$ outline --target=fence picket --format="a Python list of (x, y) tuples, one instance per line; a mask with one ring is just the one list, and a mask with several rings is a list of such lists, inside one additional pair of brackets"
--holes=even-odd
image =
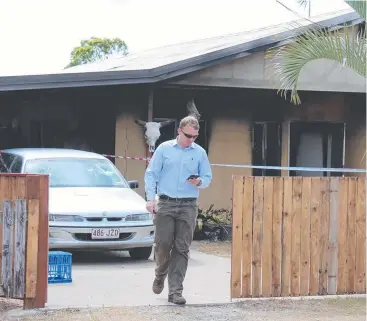
[(347, 224), (348, 228), (347, 241), (347, 246), (346, 273), (346, 293), (355, 293), (354, 283), (355, 284), (354, 276), (355, 278), (355, 265), (356, 261), (355, 257), (356, 251), (356, 204), (357, 186), (357, 182), (356, 178), (349, 178), (348, 199), (348, 205)]
[(320, 263), (319, 272), (319, 294), (324, 295), (328, 294), (328, 250), (329, 228), (330, 206), (330, 192), (329, 179), (321, 179), (320, 183), (321, 187), (321, 203), (320, 218), (319, 222), (320, 226), (320, 236), (319, 240), (320, 258), (319, 265)]
[(13, 234), (14, 218), (12, 206), (12, 201), (4, 200), (2, 204), (3, 210), (3, 235), (2, 258), (2, 285), (4, 296), (8, 298), (12, 298), (13, 279), (12, 275), (13, 267)]
[(15, 201), (15, 240), (14, 273), (14, 277), (13, 275), (14, 282), (13, 297), (20, 299), (24, 298), (25, 290), (25, 262), (26, 252), (25, 248), (26, 242), (26, 221), (27, 217), (26, 206), (26, 200), (22, 199), (21, 201), (20, 199)]
[[(282, 221), (283, 199), (283, 178), (278, 177), (273, 179), (273, 214), (272, 245), (272, 296), (277, 297), (281, 295), (281, 262), (282, 248), (281, 244), (282, 240)], [(249, 213), (250, 218), (252, 213)]]
[(336, 294), (337, 276), (337, 258), (338, 254), (337, 241), (338, 229), (338, 207), (339, 185), (339, 179), (335, 177), (331, 178), (330, 185), (330, 203), (329, 236), (329, 241), (328, 276), (328, 294)]
[(365, 200), (366, 192), (366, 181), (362, 178), (358, 178), (357, 188), (358, 190), (357, 204), (356, 215), (356, 261), (355, 284), (355, 293), (366, 293), (366, 259), (365, 255), (366, 251), (366, 198)]
[(244, 190), (243, 194), (244, 200), (243, 204), (242, 221), (243, 226), (242, 235), (242, 275), (242, 297), (250, 297), (252, 293), (252, 282), (251, 278), (252, 266), (252, 241), (253, 223), (252, 219), (253, 205), (253, 190), (254, 186), (253, 183), (254, 181), (252, 177), (244, 177)]
[(243, 202), (243, 178), (235, 176), (233, 179), (234, 184), (233, 193), (233, 227), (232, 232), (233, 234), (232, 239), (234, 240), (232, 243), (232, 254), (233, 262), (237, 264), (232, 264), (231, 275), (231, 297), (239, 297), (241, 294), (241, 274), (242, 270), (241, 265), (236, 262), (242, 262), (242, 232), (243, 224), (242, 220)]
[(264, 177), (257, 177), (254, 183), (254, 193), (253, 226), (253, 238), (252, 242), (253, 246), (253, 253), (252, 264), (253, 268), (252, 273), (252, 297), (259, 297), (261, 294), (261, 287), (262, 247), (262, 233), (263, 219), (264, 197)]
[(300, 295), (304, 296), (309, 294), (310, 265), (310, 244), (311, 222), (311, 177), (303, 177), (302, 182), (302, 216), (300, 225), (301, 225), (300, 263)]
[(291, 224), (291, 231), (292, 229), (291, 238), (291, 296), (298, 296), (300, 292), (300, 252), (301, 232), (300, 228), (302, 213), (302, 177), (297, 177), (293, 179), (292, 194), (292, 201)]
[(264, 195), (263, 218), (263, 239), (262, 250), (263, 248), (262, 257), (262, 296), (269, 297), (271, 293), (272, 289), (272, 250), (272, 241), (273, 201), (273, 177), (265, 177), (264, 180)]
[(284, 177), (283, 212), (283, 226), (282, 235), (283, 233), (282, 242), (282, 277), (281, 296), (290, 296), (291, 269), (291, 244), (292, 226), (291, 222), (292, 206), (292, 188), (293, 182), (291, 177)]

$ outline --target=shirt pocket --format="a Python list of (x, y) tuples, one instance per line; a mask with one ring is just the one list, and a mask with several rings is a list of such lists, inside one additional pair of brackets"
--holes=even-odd
[(199, 163), (197, 158), (192, 156), (190, 157), (188, 156), (184, 158), (183, 163), (184, 168), (189, 171), (189, 172), (193, 174), (197, 174), (198, 172), (198, 165)]

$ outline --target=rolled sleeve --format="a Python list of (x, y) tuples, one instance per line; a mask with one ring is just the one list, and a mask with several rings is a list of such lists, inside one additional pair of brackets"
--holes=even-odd
[(203, 153), (199, 167), (199, 173), (201, 181), (201, 185), (198, 186), (199, 189), (207, 188), (211, 182), (212, 178), (212, 172), (210, 163), (207, 155), (205, 151)]

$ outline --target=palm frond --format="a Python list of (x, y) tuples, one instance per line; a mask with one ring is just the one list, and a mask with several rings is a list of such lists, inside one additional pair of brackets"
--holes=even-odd
[(304, 8), (309, 5), (309, 4), (311, 0), (297, 0), (297, 4), (301, 7), (305, 7)]
[(346, 3), (352, 8), (366, 21), (367, 2), (366, 0), (345, 0)]
[(295, 37), (295, 41), (283, 46), (270, 49), (266, 54), (266, 59), (271, 62), (265, 67), (270, 71), (268, 79), (274, 84), (274, 87), (286, 97), (287, 91), (291, 91), (291, 102), (299, 105), (301, 101), (297, 92), (300, 74), (304, 66), (313, 61), (321, 59), (333, 60), (353, 70), (357, 73), (365, 77), (366, 75), (366, 36), (365, 31), (357, 32), (357, 27), (346, 25), (339, 30), (334, 31), (321, 28), (317, 29), (313, 27), (307, 29), (300, 35)]

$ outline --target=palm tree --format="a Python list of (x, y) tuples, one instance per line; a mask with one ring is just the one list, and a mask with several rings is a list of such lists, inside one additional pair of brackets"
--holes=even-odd
[[(270, 62), (267, 66), (271, 72), (269, 79), (275, 81), (275, 86), (282, 95), (286, 96), (287, 91), (291, 91), (290, 99), (292, 103), (300, 105), (301, 101), (297, 91), (300, 74), (303, 68), (308, 63), (320, 59), (326, 59), (333, 60), (353, 70), (362, 76), (366, 78), (366, 35), (365, 30), (357, 32), (347, 32), (351, 28), (355, 28), (345, 25), (339, 30), (328, 30), (324, 28), (318, 28), (317, 24), (310, 28), (305, 28), (303, 33), (295, 37), (294, 42), (284, 46), (268, 49), (266, 56)], [(345, 2), (359, 14), (364, 21), (366, 21), (366, 0), (357, 1), (355, 0), (345, 0)], [(297, 0), (299, 4), (305, 6), (311, 0)]]

